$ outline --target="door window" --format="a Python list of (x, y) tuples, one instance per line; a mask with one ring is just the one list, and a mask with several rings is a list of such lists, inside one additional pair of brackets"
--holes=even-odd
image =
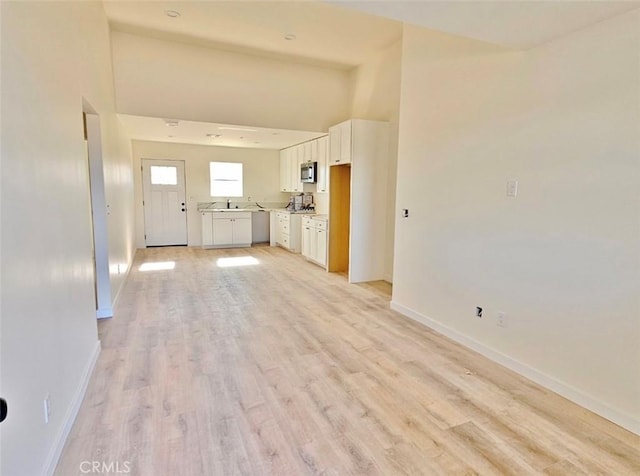
[(177, 167), (171, 166), (161, 166), (151, 165), (150, 168), (150, 180), (152, 185), (177, 185)]

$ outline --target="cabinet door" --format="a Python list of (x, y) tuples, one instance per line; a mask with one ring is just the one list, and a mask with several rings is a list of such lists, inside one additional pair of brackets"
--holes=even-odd
[(331, 165), (340, 163), (341, 157), (340, 158), (341, 144), (341, 129), (340, 125), (336, 125), (329, 128), (329, 155), (328, 160)]
[(311, 236), (314, 231), (315, 230), (308, 225), (302, 225), (302, 236), (301, 251), (304, 256), (313, 259), (313, 255), (311, 251)]
[(293, 148), (295, 152), (293, 156), (292, 155), (290, 174), (291, 172), (291, 192), (303, 192), (303, 183), (301, 182), (300, 171), (301, 165), (303, 161), (304, 153), (304, 148), (302, 144)]
[(316, 253), (314, 258), (317, 262), (323, 266), (326, 266), (327, 262), (327, 231), (323, 229), (315, 229), (316, 243)]
[(302, 155), (302, 162), (304, 163), (312, 161), (312, 142), (314, 141), (309, 141), (302, 144), (303, 157)]
[(233, 224), (232, 219), (222, 218), (213, 219), (213, 245), (228, 245), (233, 244)]
[(233, 244), (251, 244), (252, 240), (252, 229), (251, 218), (237, 218), (232, 221), (233, 227)]
[(281, 245), (283, 244), (285, 235), (289, 236), (288, 235), (288, 226), (286, 230), (285, 227), (285, 221), (281, 213), (277, 213), (277, 228), (276, 243)]
[(314, 140), (309, 142), (311, 151), (310, 154), (310, 161), (313, 162), (318, 162), (319, 160), (318, 148), (320, 139), (316, 139)]
[(329, 128), (329, 165), (334, 165), (347, 164), (351, 162), (352, 153), (351, 152), (351, 120), (349, 120)]
[(280, 190), (283, 192), (287, 192), (291, 191), (291, 148), (287, 149), (280, 150)]
[(340, 163), (351, 163), (352, 154), (351, 151), (352, 139), (351, 121), (346, 121), (340, 125)]
[(317, 184), (316, 191), (319, 193), (325, 193), (328, 189), (328, 164), (327, 160), (328, 150), (328, 137), (324, 137), (317, 140)]
[(202, 246), (213, 246), (213, 233), (212, 212), (201, 212), (202, 236)]

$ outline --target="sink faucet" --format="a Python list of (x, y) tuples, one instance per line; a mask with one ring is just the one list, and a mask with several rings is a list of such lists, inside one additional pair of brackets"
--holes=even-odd
[(231, 199), (227, 199), (227, 209), (231, 209), (230, 208)]

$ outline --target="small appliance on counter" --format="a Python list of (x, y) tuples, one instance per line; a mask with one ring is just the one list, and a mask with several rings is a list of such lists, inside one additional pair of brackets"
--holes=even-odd
[(298, 195), (292, 195), (290, 198), (289, 204), (287, 205), (286, 210), (294, 212), (315, 211), (315, 206), (313, 202), (313, 194), (300, 194)]

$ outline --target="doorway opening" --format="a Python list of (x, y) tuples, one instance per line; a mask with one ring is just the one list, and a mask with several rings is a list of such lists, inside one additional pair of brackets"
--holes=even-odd
[(350, 231), (350, 212), (351, 190), (351, 165), (336, 165), (330, 167), (330, 177), (329, 232), (329, 248), (328, 271), (346, 273), (349, 269)]
[(109, 318), (113, 316), (109, 263), (107, 221), (107, 209), (104, 178), (100, 121), (98, 114), (87, 102), (83, 100), (83, 113), (84, 135), (89, 176), (90, 208), (90, 218), (93, 246), (94, 278), (96, 313), (96, 318)]

